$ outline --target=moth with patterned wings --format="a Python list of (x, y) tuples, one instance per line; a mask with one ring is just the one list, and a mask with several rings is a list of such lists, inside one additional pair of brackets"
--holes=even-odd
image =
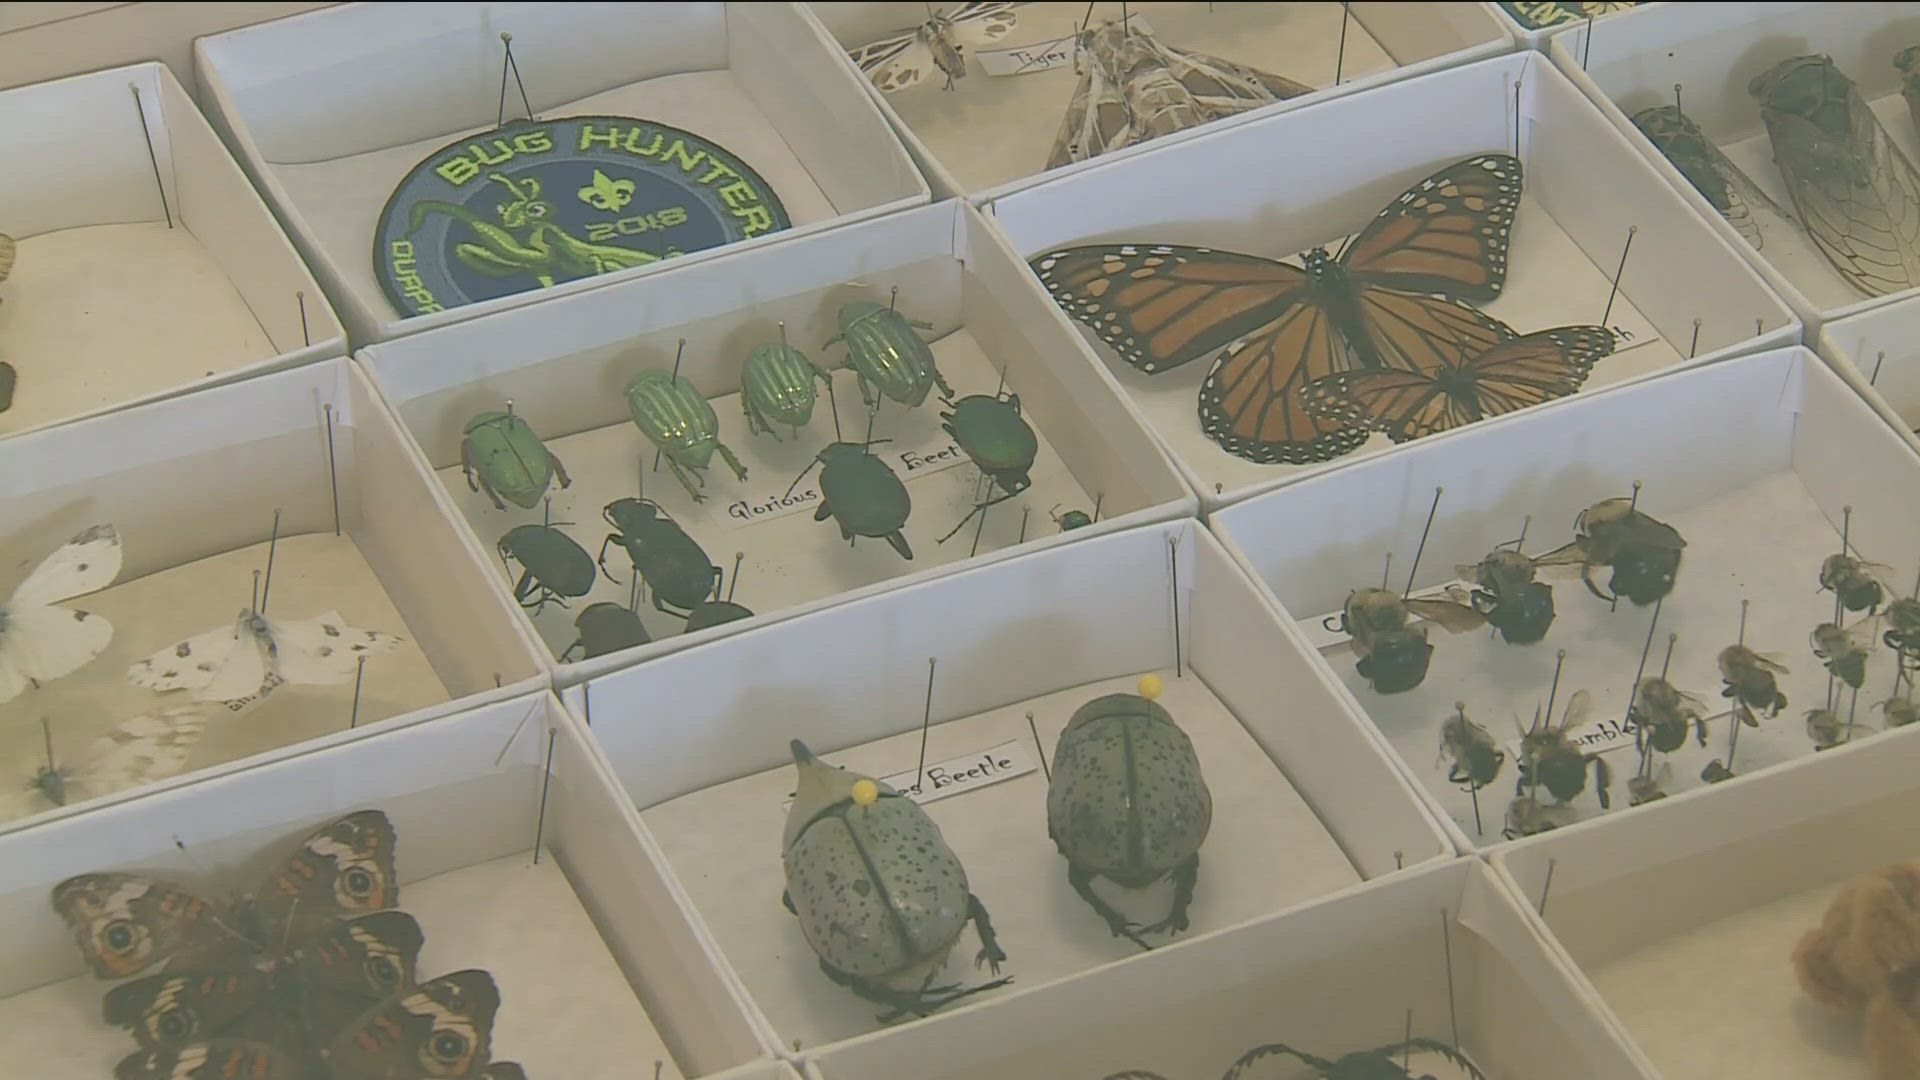
[(1312, 91), (1312, 86), (1212, 56), (1173, 48), (1130, 20), (1113, 20), (1076, 35), (1074, 59), (1080, 78), (1047, 163), (1049, 170)]
[(112, 525), (96, 525), (80, 532), (40, 563), (0, 606), (0, 702), (11, 700), (27, 688), (69, 674), (97, 657), (111, 641), (114, 627), (104, 617), (59, 605), (63, 602), (105, 588), (117, 577), (122, 565), (121, 539)]
[(1018, 22), (1016, 9), (1024, 5), (1023, 0), (984, 2), (975, 0), (942, 12), (930, 13), (928, 19), (918, 26), (848, 51), (854, 62), (883, 93), (895, 93), (922, 83), (938, 69), (945, 77), (947, 90), (967, 73), (963, 48), (986, 44), (1006, 36)]
[(0, 821), (142, 785), (178, 773), (203, 734), (209, 717), (206, 706), (196, 703), (165, 706), (124, 721), (93, 742), (81, 759), (62, 764), (51, 758), (15, 789), (0, 794)]
[(403, 641), (397, 635), (348, 627), (337, 612), (329, 611), (317, 618), (281, 621), (269, 619), (251, 610), (243, 610), (232, 624), (183, 640), (128, 668), (132, 683), (159, 691), (189, 690), (197, 700), (223, 702), (235, 709), (285, 683), (301, 685), (337, 685), (354, 679), (360, 659), (389, 652)]

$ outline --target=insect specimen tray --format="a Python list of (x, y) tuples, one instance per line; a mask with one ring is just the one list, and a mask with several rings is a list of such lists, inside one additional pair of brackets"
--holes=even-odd
[(0, 410), (0, 436), (344, 352), (344, 336), (329, 306), (260, 198), (166, 67), (149, 63), (0, 92), (0, 224), (19, 243), (12, 271), (0, 285), (0, 359), (18, 372), (10, 406)]
[[(865, 216), (926, 201), (927, 187), (861, 87), (807, 31), (795, 4), (712, 4), (649, 8), (644, 19), (623, 4), (488, 3), (442, 8), (350, 4), (198, 41), (196, 55), (208, 105), (342, 307), (357, 342), (369, 342), (532, 301), (546, 290), (512, 293), (403, 321), (374, 277), (375, 235), (383, 208), (411, 169), (441, 147), (473, 135), (478, 161), (500, 162), (492, 137), (504, 91), (508, 122), (526, 118), (521, 88), (541, 121), (588, 114), (626, 116), (675, 127), (713, 141), (761, 174), (799, 231), (845, 215)], [(578, 208), (574, 188), (550, 171), (540, 198)], [(684, 242), (681, 231), (646, 228), (662, 250)], [(511, 33), (515, 70), (504, 87), (502, 33)], [(555, 286), (575, 292), (601, 283), (589, 276)], [(532, 287), (540, 266), (531, 266), (514, 279)]]

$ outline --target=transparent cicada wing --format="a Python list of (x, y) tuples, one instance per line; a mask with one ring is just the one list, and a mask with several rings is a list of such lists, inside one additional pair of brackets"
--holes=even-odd
[(1755, 216), (1756, 208), (1787, 221), (1791, 216), (1764, 192), (1705, 136), (1695, 123), (1676, 106), (1662, 106), (1641, 111), (1632, 117), (1632, 122), (1734, 228), (1756, 249), (1763, 246), (1761, 223)]

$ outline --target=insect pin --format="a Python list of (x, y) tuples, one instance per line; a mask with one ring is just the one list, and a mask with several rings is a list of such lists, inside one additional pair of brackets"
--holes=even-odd
[[(1633, 498), (1612, 498), (1593, 504), (1578, 516), (1574, 541), (1535, 560), (1537, 565), (1579, 564), (1583, 581), (1594, 595), (1611, 603), (1623, 596), (1639, 607), (1651, 604), (1672, 592), (1685, 543), (1677, 531), (1637, 509), (1638, 481)], [(1603, 566), (1613, 568), (1609, 583), (1612, 593), (1602, 591), (1592, 577), (1593, 568)]]
[(570, 479), (558, 457), (552, 454), (525, 420), (515, 414), (510, 400), (505, 411), (486, 411), (475, 415), (465, 426), (461, 450), (463, 471), (471, 490), (484, 491), (497, 509), (504, 509), (502, 497), (526, 509), (532, 509), (546, 493), (552, 480), (557, 478), (562, 488), (570, 487)]
[(915, 330), (931, 330), (932, 324), (906, 318), (890, 305), (884, 306), (866, 299), (845, 302), (838, 311), (839, 332), (824, 344), (845, 341), (848, 367), (854, 370), (863, 401), (870, 410), (878, 405), (876, 393), (913, 408), (923, 403), (936, 384), (944, 397), (951, 398), (952, 391), (938, 370), (931, 349)]
[(1788, 669), (1773, 656), (1759, 653), (1741, 644), (1733, 644), (1723, 649), (1716, 660), (1724, 683), (1722, 696), (1733, 700), (1739, 720), (1749, 726), (1759, 726), (1751, 710), (1759, 710), (1768, 718), (1776, 716), (1788, 703), (1785, 694), (1779, 690), (1775, 675), (1788, 673)]

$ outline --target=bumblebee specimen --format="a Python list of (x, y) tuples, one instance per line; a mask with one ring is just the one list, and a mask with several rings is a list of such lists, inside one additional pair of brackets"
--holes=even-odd
[(1871, 730), (1870, 725), (1851, 723), (1832, 709), (1821, 708), (1807, 711), (1805, 715), (1806, 731), (1816, 750), (1829, 749), (1850, 741), (1853, 731)]
[(1506, 759), (1505, 753), (1498, 748), (1490, 733), (1466, 717), (1463, 702), (1455, 702), (1456, 714), (1444, 722), (1441, 735), (1442, 758), (1450, 757), (1453, 761), (1447, 777), (1451, 783), (1468, 785), (1475, 789), (1487, 787), (1498, 777)]
[(1557, 803), (1566, 804), (1586, 790), (1588, 768), (1593, 770), (1596, 796), (1602, 809), (1610, 808), (1611, 769), (1599, 755), (1584, 752), (1568, 735), (1569, 730), (1586, 722), (1591, 706), (1591, 696), (1583, 690), (1572, 695), (1558, 725), (1536, 713), (1533, 724), (1521, 732), (1520, 758), (1517, 763), (1520, 793), (1544, 786)]
[(1512, 800), (1507, 809), (1504, 836), (1509, 839), (1533, 835), (1571, 824), (1576, 820), (1577, 813), (1572, 806), (1564, 803), (1541, 804), (1533, 794), (1522, 794)]
[(1411, 614), (1431, 621), (1456, 634), (1484, 625), (1486, 616), (1456, 599), (1406, 598), (1383, 588), (1363, 588), (1350, 593), (1341, 615), (1341, 630), (1351, 636), (1359, 673), (1379, 693), (1396, 693), (1414, 688), (1425, 678), (1433, 649), (1424, 626), (1409, 625)]
[(1904, 666), (1911, 667), (1920, 662), (1920, 599), (1902, 597), (1894, 599), (1887, 606), (1883, 616), (1887, 627), (1882, 636), (1882, 641), (1899, 653)]
[[(1243, 1054), (1224, 1074), (1222, 1080), (1239, 1080), (1257, 1062), (1265, 1058), (1283, 1055), (1295, 1058), (1313, 1070), (1316, 1080), (1413, 1080), (1412, 1074), (1398, 1061), (1413, 1053), (1437, 1054), (1464, 1072), (1472, 1080), (1485, 1080), (1485, 1076), (1474, 1063), (1453, 1046), (1435, 1039), (1415, 1037), (1363, 1051), (1348, 1053), (1336, 1060), (1329, 1060), (1277, 1043), (1256, 1047)], [(1166, 1080), (1158, 1074), (1143, 1070), (1129, 1070), (1108, 1076), (1105, 1080)]]
[(1683, 745), (1690, 727), (1694, 730), (1700, 746), (1707, 744), (1706, 703), (1699, 698), (1676, 688), (1664, 678), (1649, 675), (1639, 683), (1628, 711), (1628, 721), (1635, 726), (1635, 748), (1645, 754), (1647, 745), (1663, 753), (1671, 753)]
[(1536, 580), (1536, 562), (1515, 549), (1502, 547), (1494, 550), (1476, 565), (1458, 567), (1459, 574), (1477, 583), (1471, 594), (1471, 603), (1509, 644), (1531, 644), (1542, 640), (1553, 622), (1555, 613), (1552, 588)]
[[(1576, 540), (1535, 560), (1536, 565), (1579, 564), (1583, 581), (1594, 595), (1611, 603), (1623, 596), (1639, 607), (1651, 604), (1672, 591), (1686, 543), (1675, 529), (1636, 509), (1629, 498), (1611, 498), (1592, 505), (1580, 514), (1575, 523)], [(1597, 565), (1611, 567), (1610, 594), (1600, 590), (1591, 573)]]
[(1822, 660), (1830, 673), (1856, 691), (1864, 684), (1869, 653), (1875, 646), (1875, 627), (1871, 625), (1857, 625), (1851, 628), (1845, 628), (1835, 623), (1825, 622), (1817, 626), (1810, 635), (1811, 648), (1815, 655)]
[(1788, 673), (1788, 669), (1772, 657), (1758, 653), (1743, 645), (1735, 644), (1724, 648), (1718, 657), (1718, 665), (1724, 681), (1722, 696), (1736, 701), (1736, 714), (1750, 726), (1759, 726), (1750, 710), (1759, 709), (1770, 719), (1788, 704), (1786, 696), (1779, 689), (1774, 675)]
[(1834, 591), (1846, 611), (1875, 613), (1890, 591), (1886, 583), (1892, 568), (1862, 560), (1847, 553), (1837, 553), (1827, 557), (1823, 562), (1819, 577), (1820, 591)]
[(1636, 806), (1666, 797), (1668, 793), (1665, 788), (1672, 778), (1672, 764), (1663, 762), (1658, 770), (1650, 775), (1637, 774), (1628, 779), (1629, 803)]
[(1878, 707), (1884, 712), (1888, 728), (1908, 726), (1920, 720), (1920, 708), (1910, 699), (1896, 696), (1881, 702)]

